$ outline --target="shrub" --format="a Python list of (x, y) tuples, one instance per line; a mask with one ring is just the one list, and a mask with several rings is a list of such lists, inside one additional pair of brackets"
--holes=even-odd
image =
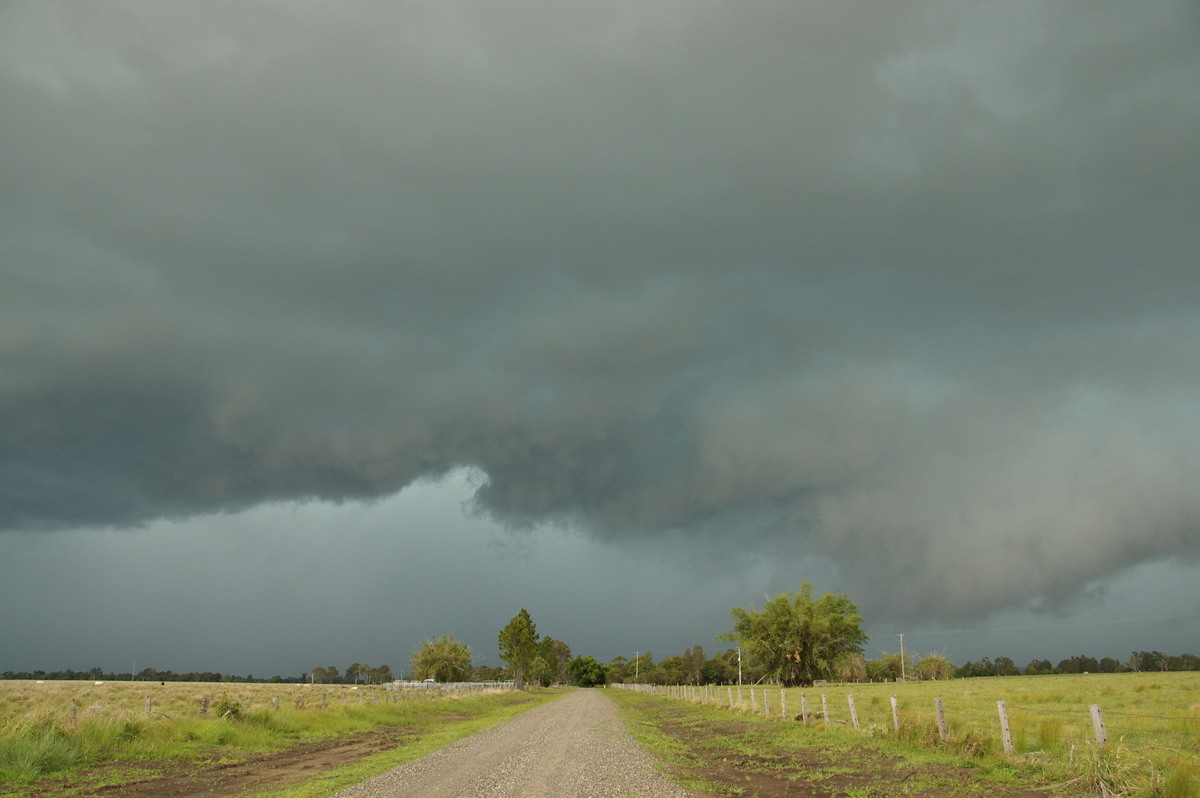
[(241, 703), (234, 699), (232, 699), (226, 694), (224, 694), (214, 702), (213, 709), (217, 717), (224, 719), (237, 720), (241, 719), (244, 713), (244, 709)]

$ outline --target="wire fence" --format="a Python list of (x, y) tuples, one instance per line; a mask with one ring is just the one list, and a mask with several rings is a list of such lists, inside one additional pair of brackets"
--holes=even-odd
[(1178, 712), (1140, 712), (1102, 708), (1101, 704), (1050, 706), (1035, 706), (998, 699), (990, 710), (986, 699), (944, 701), (942, 696), (883, 695), (878, 691), (859, 698), (848, 689), (837, 693), (755, 686), (678, 685), (670, 686), (635, 684), (613, 686), (814, 727), (851, 729), (875, 736), (893, 735), (918, 746), (943, 747), (974, 756), (993, 753), (1013, 757), (1064, 761), (1070, 766), (1083, 757), (1116, 750), (1142, 761), (1143, 766), (1162, 774), (1171, 773), (1188, 785), (1189, 794), (1200, 794), (1200, 703), (1193, 703)]

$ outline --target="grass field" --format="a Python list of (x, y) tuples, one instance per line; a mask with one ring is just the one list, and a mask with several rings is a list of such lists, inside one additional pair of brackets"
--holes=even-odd
[[(1124, 794), (1159, 795), (1181, 798), (1200, 795), (1200, 673), (1195, 672), (1059, 675), (877, 684), (834, 684), (785, 691), (789, 718), (801, 714), (802, 694), (806, 694), (811, 726), (823, 730), (822, 695), (827, 699), (831, 732), (854, 729), (847, 697), (853, 695), (859, 723), (858, 734), (897, 741), (914, 749), (940, 749), (984, 760), (1004, 758), (997, 701), (1005, 702), (1016, 760), (1042, 764), (1049, 770), (1060, 770), (1065, 778), (1078, 778)], [(737, 688), (711, 688), (698, 694), (727, 707), (732, 693), (735, 711), (763, 714), (763, 689), (743, 687), (741, 705), (737, 705)], [(1107, 737), (1105, 749), (1098, 751), (1089, 708), (1099, 704)], [(784, 706), (780, 688), (766, 688), (767, 710), (778, 720)], [(945, 742), (940, 741), (934, 699), (941, 696), (949, 734)], [(894, 731), (891, 696), (896, 695), (901, 731)]]
[[(428, 752), (430, 739), (442, 745), (553, 697), (555, 693), (498, 692), (489, 694), (441, 695), (435, 692), (389, 693), (381, 688), (338, 685), (160, 683), (152, 682), (0, 681), (0, 796), (19, 796), (49, 778), (68, 781), (98, 764), (107, 765), (103, 778), (120, 783), (123, 762), (144, 777), (146, 771), (167, 770), (172, 763), (230, 763), (319, 741), (346, 738), (384, 728), (402, 727), (419, 755)], [(378, 764), (380, 771), (405, 759), (403, 751)], [(300, 787), (282, 794), (308, 794)], [(86, 792), (88, 775), (77, 787)], [(207, 715), (200, 715), (207, 698)], [(358, 780), (372, 774), (357, 773)]]

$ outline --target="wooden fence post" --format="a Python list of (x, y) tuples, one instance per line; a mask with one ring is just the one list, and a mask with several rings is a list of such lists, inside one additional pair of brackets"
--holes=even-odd
[(852, 722), (855, 729), (860, 731), (860, 727), (855, 705), (853, 694), (848, 694), (847, 696)]
[(272, 700), (273, 708), (278, 711), (280, 707), (280, 696), (275, 695)]
[(1006, 756), (1012, 756), (1014, 752), (1013, 744), (1004, 700), (999, 700), (997, 703), (1004, 749)]
[(807, 695), (803, 691), (801, 694), (801, 719), (803, 724), (807, 725), (808, 721), (808, 712)]
[(788, 720), (787, 712), (786, 695), (786, 691), (781, 688), (781, 716), (783, 720)]
[(739, 683), (737, 690), (737, 703), (740, 708), (743, 704), (742, 693), (742, 688)]
[(1095, 737), (1098, 747), (1102, 749), (1106, 744), (1107, 740), (1102, 718), (1101, 709), (1099, 705), (1091, 705), (1089, 708), (1093, 725)]
[(898, 709), (898, 702), (896, 694), (891, 694), (890, 698), (893, 720), (894, 731), (898, 733), (900, 729), (900, 725)]
[(935, 698), (935, 705), (940, 742), (945, 742), (947, 734), (946, 722), (943, 707), (942, 697), (939, 696)]
[(751, 712), (755, 714), (757, 713), (757, 706), (755, 690), (751, 686), (750, 691), (750, 698)]
[(152, 706), (153, 704), (152, 697), (148, 694), (145, 699), (145, 713), (147, 718), (151, 717)]
[(201, 701), (200, 716), (205, 717), (207, 716), (209, 701), (209, 696), (204, 696)]
[(827, 695), (822, 693), (822, 711), (825, 727), (828, 729), (831, 725), (828, 708)]
[(763, 712), (765, 717), (769, 717), (770, 715), (768, 693), (766, 688), (763, 688)]

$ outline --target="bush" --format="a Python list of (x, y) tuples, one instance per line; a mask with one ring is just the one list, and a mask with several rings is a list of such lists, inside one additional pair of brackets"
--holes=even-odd
[(244, 709), (241, 703), (234, 699), (232, 699), (225, 693), (213, 703), (213, 710), (218, 718), (234, 720), (238, 720), (242, 718), (244, 713)]

